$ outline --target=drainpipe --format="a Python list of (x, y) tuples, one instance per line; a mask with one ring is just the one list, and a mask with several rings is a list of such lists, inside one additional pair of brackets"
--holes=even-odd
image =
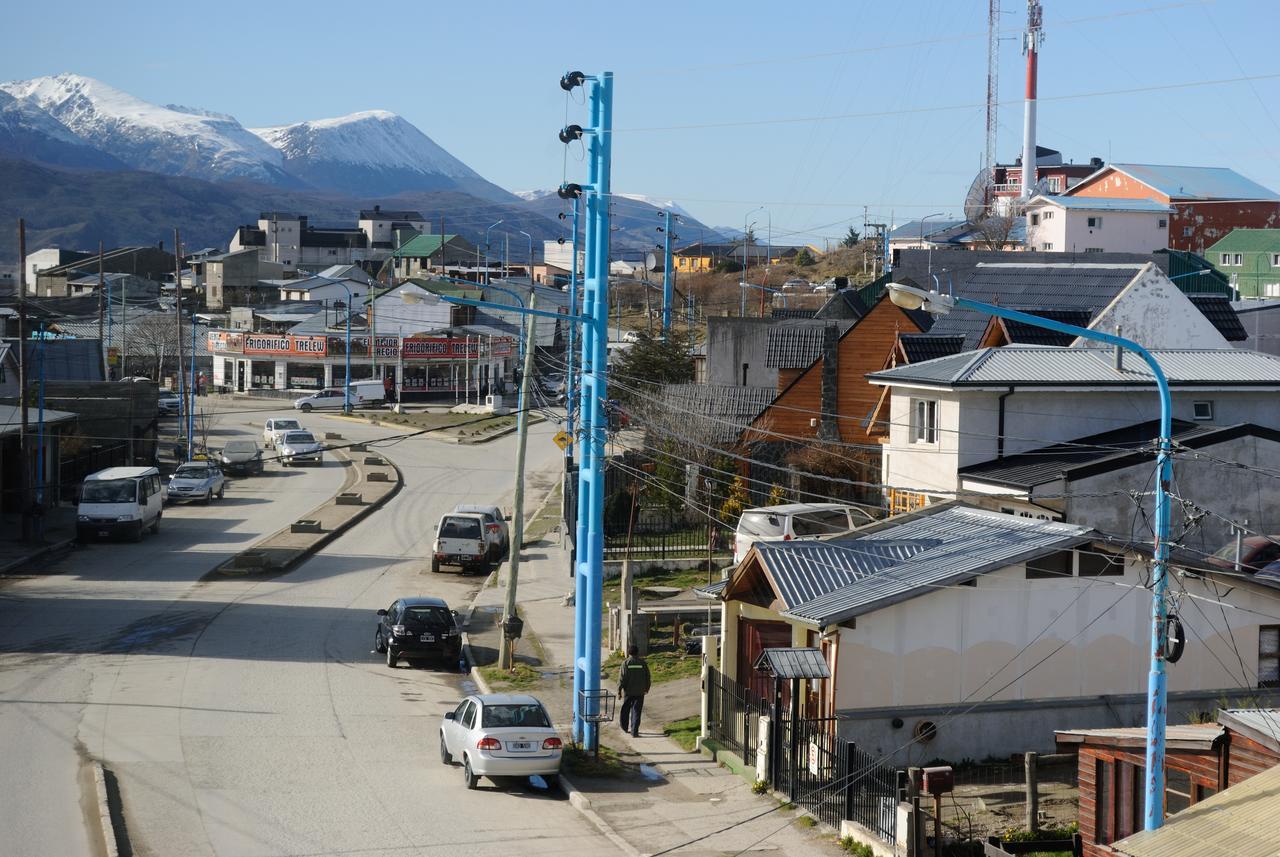
[(1005, 399), (1010, 396), (1015, 392), (1015, 388), (1011, 386), (1003, 393), (998, 398), (998, 422), (997, 445), (997, 459), (1004, 458), (1005, 420)]

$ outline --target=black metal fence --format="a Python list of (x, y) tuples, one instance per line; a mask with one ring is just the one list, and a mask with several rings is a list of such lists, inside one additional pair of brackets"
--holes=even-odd
[(719, 525), (708, 526), (705, 521), (688, 521), (683, 514), (664, 507), (641, 507), (634, 508), (634, 517), (629, 521), (624, 517), (620, 520), (606, 516), (604, 554), (611, 559), (689, 559), (729, 553), (733, 547), (733, 530)]
[(738, 754), (746, 766), (754, 766), (756, 762), (756, 751), (759, 741), (758, 731), (760, 715), (767, 713), (767, 707), (763, 698), (721, 673), (713, 667), (708, 667), (706, 694), (708, 698), (708, 734), (717, 744)]
[(898, 772), (836, 734), (837, 718), (792, 719), (784, 716), (775, 732), (778, 763), (775, 768), (775, 788), (787, 794), (791, 800), (825, 823), (838, 829), (843, 818), (853, 820), (890, 845), (896, 842)]

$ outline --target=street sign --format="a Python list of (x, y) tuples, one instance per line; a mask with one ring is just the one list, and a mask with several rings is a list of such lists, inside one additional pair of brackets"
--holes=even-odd
[(571, 441), (571, 436), (566, 432), (562, 430), (557, 433), (553, 438), (553, 440), (559, 447), (562, 450), (566, 449)]

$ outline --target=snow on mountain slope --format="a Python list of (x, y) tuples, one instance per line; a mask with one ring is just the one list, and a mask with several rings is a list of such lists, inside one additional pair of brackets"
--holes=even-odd
[(456, 189), (491, 199), (511, 200), (510, 194), (491, 184), (413, 125), (398, 115), (384, 110), (371, 110), (334, 118), (308, 121), (291, 125), (251, 130), (283, 155), (285, 170), (312, 184), (357, 193), (397, 193), (420, 190)]
[(209, 179), (241, 178), (278, 183), (286, 179), (280, 153), (228, 116), (151, 104), (93, 79), (72, 74), (58, 75), (0, 84), (0, 90), (47, 113), (87, 145), (108, 153), (132, 168)]
[(54, 118), (36, 106), (17, 99), (5, 92), (0, 91), (0, 156), (28, 160), (51, 165), (108, 169), (122, 169), (125, 165), (106, 154), (86, 145)]
[(692, 215), (673, 200), (662, 200), (641, 194), (615, 192), (611, 194), (615, 199), (619, 198), (644, 203), (660, 210), (669, 210), (675, 215), (686, 218), (694, 219)]

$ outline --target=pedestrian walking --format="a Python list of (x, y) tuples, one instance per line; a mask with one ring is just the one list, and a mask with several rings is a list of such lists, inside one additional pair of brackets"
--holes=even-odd
[(645, 696), (650, 689), (651, 681), (650, 671), (644, 659), (639, 656), (638, 647), (633, 644), (628, 646), (627, 656), (620, 668), (618, 683), (618, 693), (623, 699), (620, 716), (620, 723), (623, 730), (630, 733), (634, 737), (638, 737), (639, 727)]

